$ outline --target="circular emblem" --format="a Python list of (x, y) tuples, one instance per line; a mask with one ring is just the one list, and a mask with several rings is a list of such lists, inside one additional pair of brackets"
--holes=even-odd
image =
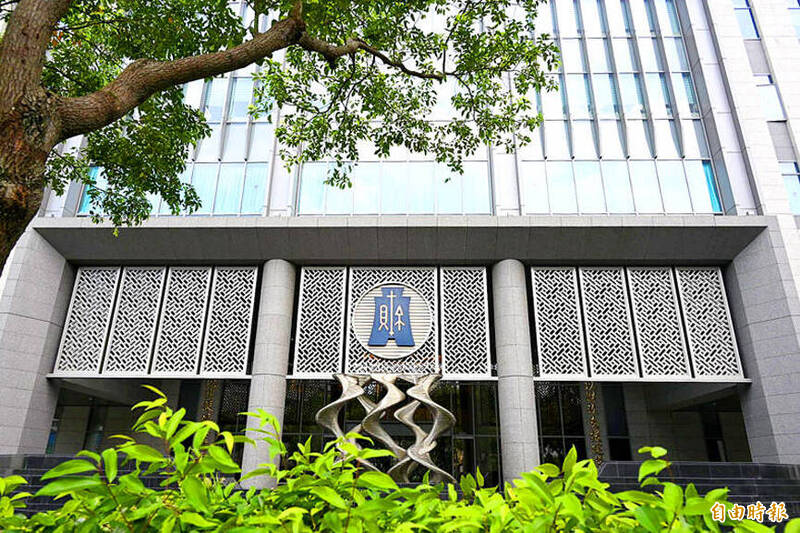
[(353, 309), (351, 327), (356, 338), (368, 352), (385, 359), (400, 359), (410, 355), (423, 346), (431, 334), (433, 319), (432, 313), (426, 300), (417, 290), (403, 283), (382, 283), (367, 291), (356, 303)]

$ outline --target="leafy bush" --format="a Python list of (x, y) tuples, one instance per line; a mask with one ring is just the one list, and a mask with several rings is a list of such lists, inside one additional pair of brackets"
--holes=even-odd
[[(26, 483), (19, 475), (0, 479), (0, 526), (5, 531), (109, 531), (120, 532), (219, 531), (240, 532), (257, 530), (290, 532), (315, 531), (348, 532), (395, 531), (399, 532), (546, 531), (721, 531), (720, 525), (711, 519), (710, 508), (716, 501), (731, 506), (726, 500), (727, 489), (717, 489), (701, 497), (691, 484), (685, 490), (672, 483), (659, 481), (656, 476), (670, 466), (661, 447), (641, 449), (651, 457), (642, 463), (639, 476), (642, 486), (658, 486), (656, 492), (630, 491), (613, 494), (600, 479), (594, 461), (578, 461), (573, 447), (561, 467), (546, 463), (500, 490), (485, 486), (480, 472), (462, 477), (459, 486), (422, 484), (415, 487), (398, 487), (388, 475), (359, 467), (359, 460), (390, 454), (386, 450), (360, 449), (351, 443), (353, 439), (370, 440), (352, 433), (347, 439), (327, 444), (321, 454), (311, 451), (310, 439), (291, 455), (293, 467), (282, 471), (270, 462), (243, 476), (241, 480), (267, 475), (279, 481), (276, 489), (242, 489), (227, 477), (241, 471), (230, 455), (236, 442), (255, 443), (244, 436), (221, 431), (213, 422), (184, 421), (185, 410), (171, 410), (164, 395), (152, 388), (159, 397), (134, 406), (142, 411), (133, 429), (155, 439), (161, 449), (122, 435), (122, 444), (98, 454), (88, 450), (50, 470), (44, 477), (50, 482), (36, 494), (65, 499), (60, 509), (36, 514), (28, 518), (19, 513), (29, 494), (13, 492)], [(249, 414), (260, 422), (257, 430), (273, 454), (287, 452), (279, 439), (276, 419), (264, 411)], [(726, 522), (738, 531), (770, 531), (766, 527), (753, 521)], [(160, 490), (146, 487), (141, 478), (154, 473), (163, 479)], [(792, 521), (786, 531), (798, 531), (798, 524)]]

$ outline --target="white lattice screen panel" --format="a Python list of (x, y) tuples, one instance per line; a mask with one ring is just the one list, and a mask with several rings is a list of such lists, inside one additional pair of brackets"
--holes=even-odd
[(253, 314), (257, 276), (257, 269), (253, 267), (217, 267), (214, 272), (209, 313), (203, 349), (201, 373), (209, 376), (216, 375), (245, 374), (247, 370), (249, 343)]
[(166, 267), (125, 267), (123, 273), (103, 367), (103, 374), (147, 374), (154, 342), (159, 310), (166, 271)]
[(643, 375), (649, 377), (667, 376), (672, 377), (691, 375), (688, 360), (674, 279), (672, 269), (665, 267), (637, 267), (627, 269), (636, 335)]
[(437, 269), (433, 267), (402, 268), (386, 267), (351, 267), (349, 273), (348, 323), (345, 353), (345, 372), (358, 374), (381, 373), (415, 374), (434, 373), (438, 372), (438, 321), (434, 320), (433, 329), (430, 336), (420, 348), (404, 359), (393, 360), (377, 358), (368, 353), (359, 342), (349, 326), (355, 303), (369, 290), (381, 283), (403, 283), (414, 287), (428, 303), (434, 317), (438, 316), (438, 290)]
[(84, 267), (79, 269), (54, 373), (58, 375), (107, 375), (130, 377), (150, 375), (168, 376), (199, 375), (211, 377), (245, 375), (247, 370), (258, 270), (254, 267)]
[(444, 267), (440, 270), (442, 326), (442, 374), (451, 377), (469, 377), (477, 375), (491, 376), (491, 361), (490, 357), (488, 303), (486, 269), (482, 267)]
[(648, 379), (686, 379), (726, 380), (743, 378), (720, 268), (714, 267), (598, 267), (584, 268), (562, 267), (533, 267), (531, 271), (537, 357), (540, 377), (556, 379), (610, 379), (624, 381)]
[(695, 375), (704, 377), (741, 376), (742, 372), (720, 268), (681, 267), (676, 269), (680, 297), (684, 312), (688, 343)]
[(347, 269), (343, 267), (304, 267), (301, 272), (301, 277), (294, 359), (293, 374), (299, 376), (316, 376), (329, 378), (332, 374), (342, 371), (345, 326), (346, 282)]
[(586, 333), (587, 351), (592, 374), (596, 376), (637, 376), (638, 372), (624, 270), (616, 267), (580, 268), (579, 273)]
[(114, 302), (120, 271), (120, 267), (93, 267), (89, 268), (80, 268), (78, 271), (56, 363), (56, 371), (67, 372), (74, 374), (95, 374), (99, 371)]
[(532, 283), (534, 314), (536, 318), (534, 322), (539, 359), (539, 372), (541, 376), (570, 376), (581, 377), (587, 374), (582, 321), (578, 295), (577, 273), (574, 267), (537, 267), (532, 269)]

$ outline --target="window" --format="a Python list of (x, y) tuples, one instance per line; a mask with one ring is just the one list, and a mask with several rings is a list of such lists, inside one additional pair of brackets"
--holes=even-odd
[(787, 191), (791, 212), (796, 215), (800, 215), (800, 168), (797, 162), (791, 161), (793, 162), (781, 162), (780, 165), (781, 172)]
[(625, 407), (623, 386), (618, 384), (602, 384), (602, 391), (603, 405), (606, 417), (606, 424), (609, 449), (609, 459), (613, 461), (630, 461), (632, 457), (626, 411)]
[(565, 214), (577, 213), (577, 205), (575, 187), (571, 162), (551, 162), (547, 161), (547, 167), (549, 200), (552, 213), (567, 213)]
[(795, 29), (797, 36), (800, 37), (800, 0), (788, 0), (788, 8), (790, 12), (791, 21)]
[(755, 21), (750, 7), (749, 0), (733, 0), (734, 10), (744, 39), (760, 39)]
[(772, 76), (768, 75), (759, 74), (754, 76), (759, 93), (760, 106), (764, 111), (767, 121), (782, 121), (786, 119), (777, 86), (773, 82)]
[(538, 418), (540, 445), (540, 458), (542, 463), (553, 463), (560, 465), (571, 447), (575, 446), (579, 460), (587, 457), (587, 452), (585, 432), (583, 425), (583, 410), (579, 384), (567, 384), (547, 382), (537, 382), (535, 386), (536, 403), (538, 410)]

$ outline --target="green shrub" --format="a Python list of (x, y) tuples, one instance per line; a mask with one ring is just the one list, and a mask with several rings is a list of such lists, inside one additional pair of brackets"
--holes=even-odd
[[(230, 455), (236, 442), (255, 443), (244, 436), (220, 431), (213, 422), (184, 421), (185, 410), (171, 410), (164, 395), (153, 388), (159, 397), (133, 407), (143, 411), (132, 429), (161, 443), (157, 448), (121, 435), (122, 444), (98, 454), (87, 450), (44, 475), (49, 482), (36, 495), (59, 497), (65, 503), (57, 510), (35, 514), (28, 519), (19, 513), (29, 494), (13, 492), (26, 482), (17, 475), (0, 480), (0, 525), (4, 531), (105, 531), (122, 532), (219, 531), (239, 532), (259, 530), (288, 532), (317, 531), (346, 532), (577, 531), (721, 531), (721, 525), (711, 519), (710, 508), (716, 501), (731, 506), (726, 500), (727, 489), (717, 489), (701, 497), (691, 484), (685, 490), (672, 483), (659, 481), (656, 476), (669, 466), (662, 448), (642, 448), (651, 457), (642, 463), (639, 476), (642, 486), (657, 485), (656, 492), (632, 491), (611, 494), (607, 484), (598, 480), (596, 464), (589, 460), (578, 461), (573, 447), (561, 467), (546, 463), (500, 490), (485, 486), (480, 472), (462, 477), (459, 486), (422, 484), (412, 488), (398, 487), (388, 475), (359, 468), (359, 460), (390, 454), (386, 450), (360, 449), (347, 440), (336, 441), (345, 451), (344, 458), (331, 442), (319, 453), (311, 451), (310, 439), (291, 455), (293, 467), (284, 471), (269, 463), (243, 476), (242, 480), (267, 475), (278, 480), (276, 489), (242, 489), (228, 477), (241, 471)], [(287, 452), (279, 439), (276, 419), (264, 411), (247, 414), (259, 420), (259, 432), (273, 454)], [(770, 531), (766, 527), (753, 521), (725, 522), (738, 531)], [(140, 477), (154, 473), (162, 478), (162, 491), (145, 487)], [(800, 528), (794, 520), (786, 529), (796, 533)], [(352, 434), (348, 439), (370, 439)]]

